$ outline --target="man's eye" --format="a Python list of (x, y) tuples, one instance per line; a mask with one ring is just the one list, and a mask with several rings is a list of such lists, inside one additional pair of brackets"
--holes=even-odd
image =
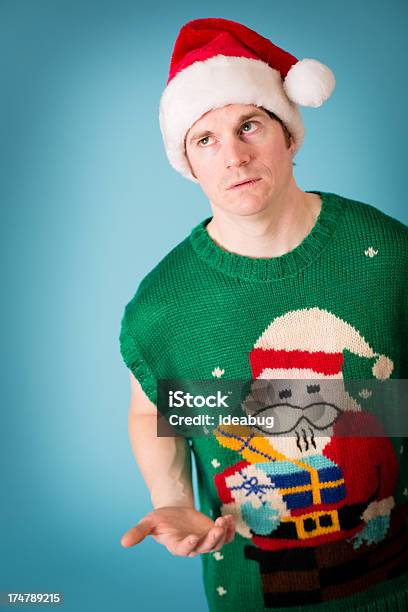
[(249, 121), (247, 122), (245, 122), (242, 126), (242, 130), (247, 132), (251, 130), (245, 130), (244, 128), (248, 126), (252, 126), (254, 125), (253, 122)]
[(208, 136), (206, 137), (205, 137), (199, 140), (198, 143), (200, 145), (206, 146), (208, 143), (208, 141), (210, 137)]

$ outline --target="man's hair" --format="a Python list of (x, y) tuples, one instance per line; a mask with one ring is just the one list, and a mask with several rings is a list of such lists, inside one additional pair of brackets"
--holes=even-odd
[(268, 114), (269, 117), (278, 121), (281, 125), (284, 133), (287, 146), (289, 148), (291, 141), (292, 138), (290, 133), (288, 129), (281, 119), (271, 111), (263, 107), (260, 107), (264, 112)]
[[(288, 149), (291, 143), (292, 137), (288, 129), (281, 119), (271, 111), (263, 107), (260, 107), (263, 111), (267, 113), (270, 118), (276, 120), (281, 124), (284, 134), (287, 146)], [(292, 165), (294, 166), (297, 164), (293, 160)]]
[[(281, 124), (283, 132), (285, 137), (286, 143), (286, 145), (289, 149), (292, 138), (291, 134), (286, 126), (280, 118), (271, 111), (268, 111), (268, 109), (263, 107), (263, 106), (258, 107), (261, 108), (271, 119), (275, 119)], [(296, 166), (296, 162), (292, 162), (293, 166)]]

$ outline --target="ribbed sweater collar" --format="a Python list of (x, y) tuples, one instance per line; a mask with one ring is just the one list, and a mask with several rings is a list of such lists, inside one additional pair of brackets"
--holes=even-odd
[(280, 256), (267, 258), (254, 258), (233, 253), (222, 248), (212, 239), (206, 228), (212, 217), (206, 218), (193, 228), (190, 235), (190, 242), (196, 254), (210, 266), (232, 277), (260, 281), (267, 281), (280, 279), (296, 275), (318, 257), (330, 240), (339, 222), (344, 210), (344, 199), (332, 193), (317, 191), (308, 191), (320, 195), (322, 202), (321, 209), (313, 227), (300, 244), (290, 251)]

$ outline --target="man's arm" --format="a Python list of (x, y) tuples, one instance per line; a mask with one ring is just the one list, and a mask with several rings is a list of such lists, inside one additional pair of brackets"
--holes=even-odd
[(131, 373), (131, 398), (128, 422), (130, 440), (134, 456), (149, 490), (153, 508), (158, 508), (164, 506), (185, 506), (194, 508), (194, 499), (191, 476), (191, 454), (186, 440), (181, 437), (157, 437), (157, 409), (144, 392), (140, 384)]
[(144, 392), (140, 384), (131, 373), (131, 399), (129, 413), (129, 434), (133, 453), (149, 490), (154, 510), (140, 520), (138, 524), (123, 535), (121, 540), (122, 546), (129, 547), (140, 542), (148, 535), (152, 535), (156, 540), (165, 545), (172, 554), (183, 556), (194, 556), (198, 554), (217, 550), (233, 539), (235, 530), (233, 516), (218, 517), (215, 522), (194, 508), (194, 499), (191, 475), (191, 456), (186, 440), (180, 437), (157, 437), (157, 409)]

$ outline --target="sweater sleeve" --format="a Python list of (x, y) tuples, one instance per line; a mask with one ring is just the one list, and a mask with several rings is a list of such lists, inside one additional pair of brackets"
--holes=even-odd
[(154, 353), (148, 350), (149, 345), (155, 345), (154, 339), (150, 338), (152, 327), (150, 314), (154, 314), (154, 309), (149, 309), (149, 306), (144, 299), (140, 286), (139, 289), (133, 298), (125, 307), (121, 322), (119, 339), (120, 351), (123, 361), (138, 381), (146, 394), (153, 403), (157, 406), (157, 378), (155, 372)]

